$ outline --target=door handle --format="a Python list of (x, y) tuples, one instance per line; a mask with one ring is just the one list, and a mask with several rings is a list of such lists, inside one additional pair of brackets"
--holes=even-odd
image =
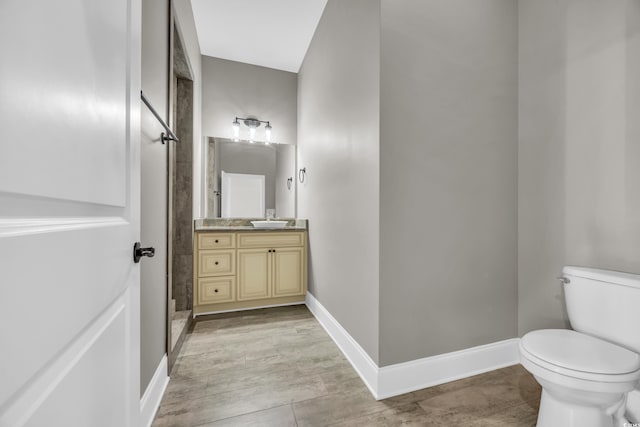
[(154, 257), (155, 253), (155, 248), (151, 247), (142, 248), (140, 242), (136, 242), (134, 245), (133, 254), (133, 259), (135, 263), (139, 263), (141, 258), (146, 256), (147, 257)]

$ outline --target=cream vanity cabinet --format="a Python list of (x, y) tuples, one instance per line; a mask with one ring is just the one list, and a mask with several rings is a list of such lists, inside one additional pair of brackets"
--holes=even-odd
[(194, 293), (194, 310), (195, 314), (300, 302), (303, 302), (306, 291), (306, 244), (307, 236), (305, 231), (276, 231), (220, 232), (197, 231), (195, 240), (194, 267), (196, 289)]

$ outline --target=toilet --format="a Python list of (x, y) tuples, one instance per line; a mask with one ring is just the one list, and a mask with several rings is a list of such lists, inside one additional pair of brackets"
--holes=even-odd
[(537, 427), (614, 427), (628, 427), (640, 422), (640, 275), (587, 268), (566, 266), (562, 278), (568, 315), (573, 330), (552, 329), (532, 331), (523, 336), (519, 345), (521, 364), (532, 374), (542, 387), (542, 392)]

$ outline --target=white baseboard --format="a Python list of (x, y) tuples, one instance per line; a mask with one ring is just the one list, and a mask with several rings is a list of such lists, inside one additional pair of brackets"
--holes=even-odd
[(424, 358), (380, 368), (329, 312), (311, 294), (307, 292), (306, 305), (356, 370), (375, 398), (379, 400), (444, 383), (479, 374), (519, 363), (518, 343), (520, 339), (516, 338), (435, 356)]
[(411, 361), (383, 367), (379, 369), (377, 398), (382, 399), (476, 375), (519, 363), (518, 338), (498, 342)]
[(140, 418), (142, 427), (150, 427), (156, 414), (169, 381), (167, 362), (167, 355), (165, 354), (161, 360), (151, 380), (140, 401)]
[(378, 385), (378, 366), (361, 347), (329, 312), (308, 291), (306, 297), (306, 305), (346, 357), (362, 379), (376, 399), (378, 399), (377, 395)]

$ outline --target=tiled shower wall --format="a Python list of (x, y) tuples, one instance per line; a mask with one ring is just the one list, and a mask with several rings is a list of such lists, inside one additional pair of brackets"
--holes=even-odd
[(173, 185), (172, 246), (173, 250), (172, 265), (172, 295), (176, 302), (176, 311), (188, 310), (192, 309), (193, 303), (193, 169), (193, 81), (179, 78), (177, 82), (176, 111), (176, 131), (180, 142), (175, 144), (173, 172)]

